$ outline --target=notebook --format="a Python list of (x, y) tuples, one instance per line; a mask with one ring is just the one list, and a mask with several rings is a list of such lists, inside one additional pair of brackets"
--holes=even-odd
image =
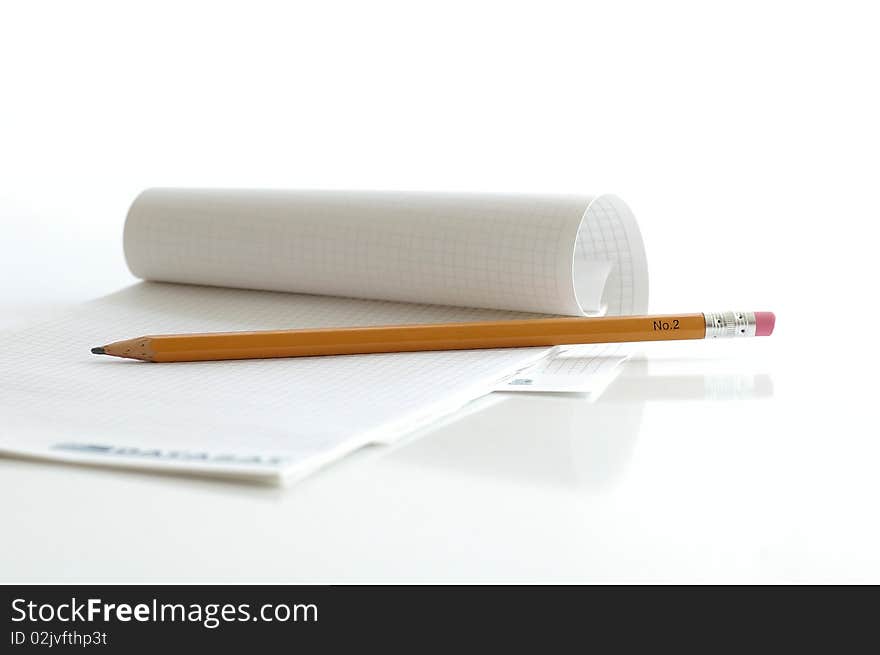
[(292, 480), (367, 444), (393, 442), (487, 393), (526, 378), (546, 382), (569, 366), (609, 370), (620, 353), (600, 346), (567, 354), (573, 363), (547, 359), (558, 351), (550, 348), (502, 349), (239, 361), (159, 364), (95, 357), (88, 350), (96, 344), (148, 334), (488, 320), (534, 316), (644, 313), (647, 308), (647, 273), (644, 250), (636, 221), (627, 206), (617, 197), (386, 192), (268, 191), (151, 189), (136, 198), (125, 222), (123, 243), (129, 268), (143, 282), (77, 307), (44, 323), (6, 332), (0, 366), (0, 453), (74, 462), (272, 480)]

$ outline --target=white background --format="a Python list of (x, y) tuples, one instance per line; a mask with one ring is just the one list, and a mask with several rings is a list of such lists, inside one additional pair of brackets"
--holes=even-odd
[[(677, 344), (647, 351), (600, 403), (554, 397), (508, 399), (444, 426), (397, 452), (360, 454), (289, 489), (266, 489), (0, 459), (0, 581), (608, 580), (880, 580), (876, 503), (880, 496), (875, 418), (877, 233), (880, 161), (878, 13), (869, 2), (331, 2), (252, 2), (34, 2), (0, 4), (0, 327), (20, 323), (56, 307), (115, 290), (131, 280), (122, 259), (121, 228), (129, 201), (146, 186), (200, 186), (537, 191), (620, 194), (634, 209), (643, 228), (651, 274), (651, 309), (660, 312), (745, 308), (776, 310), (779, 325), (773, 339), (735, 344)], [(647, 372), (661, 377), (659, 400), (637, 380)], [(642, 418), (635, 430), (617, 423), (636, 409)]]

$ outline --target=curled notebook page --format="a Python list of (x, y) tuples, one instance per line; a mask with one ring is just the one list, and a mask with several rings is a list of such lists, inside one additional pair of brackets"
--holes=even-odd
[(145, 280), (565, 315), (627, 314), (644, 313), (647, 307), (647, 270), (641, 236), (630, 209), (617, 197), (390, 192), (292, 191), (148, 189), (132, 205), (125, 225), (124, 245), (130, 271)]
[(427, 425), (497, 388), (505, 380), (556, 351), (550, 347), (161, 364), (95, 357), (88, 352), (94, 345), (149, 334), (259, 330), (474, 321), (534, 317), (534, 312), (561, 314), (645, 312), (647, 301), (647, 275), (641, 238), (630, 210), (617, 198), (408, 193), (150, 190), (136, 199), (125, 222), (124, 243), (130, 269), (146, 281), (56, 315), (52, 321), (5, 333), (0, 361), (0, 453), (72, 462), (224, 476), (278, 480), (300, 477), (368, 443), (388, 443)]

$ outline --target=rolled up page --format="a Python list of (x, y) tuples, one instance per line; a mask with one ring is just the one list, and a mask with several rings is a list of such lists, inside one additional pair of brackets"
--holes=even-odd
[(636, 314), (647, 311), (648, 283), (644, 247), (636, 221), (625, 202), (614, 196), (399, 192), (161, 189), (145, 190), (130, 207), (124, 230), (124, 250), (131, 273), (144, 280), (563, 315)]

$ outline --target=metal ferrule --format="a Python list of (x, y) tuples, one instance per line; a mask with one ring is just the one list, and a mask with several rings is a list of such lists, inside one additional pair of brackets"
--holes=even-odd
[(756, 321), (755, 312), (735, 311), (727, 312), (709, 312), (704, 314), (706, 329), (705, 339), (752, 337), (756, 336)]

